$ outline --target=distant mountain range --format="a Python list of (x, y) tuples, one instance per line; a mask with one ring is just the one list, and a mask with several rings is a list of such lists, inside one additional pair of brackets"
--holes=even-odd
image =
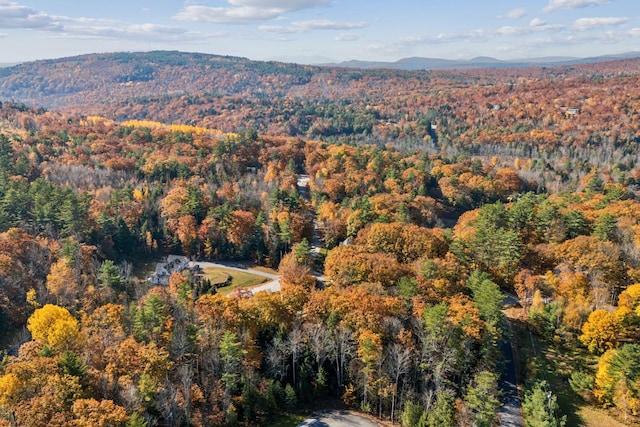
[(316, 64), (322, 66), (362, 69), (389, 69), (413, 71), (418, 70), (436, 70), (470, 68), (515, 68), (533, 66), (551, 66), (574, 65), (604, 62), (613, 60), (639, 58), (640, 51), (618, 54), (584, 58), (574, 57), (551, 57), (527, 58), (512, 60), (501, 60), (490, 57), (478, 57), (468, 60), (454, 60), (438, 58), (412, 57), (404, 58), (394, 62), (349, 60), (351, 61)]

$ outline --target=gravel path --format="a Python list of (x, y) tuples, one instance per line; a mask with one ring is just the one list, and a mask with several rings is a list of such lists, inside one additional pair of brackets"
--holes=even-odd
[(316, 413), (296, 427), (380, 427), (380, 424), (374, 422), (368, 419), (351, 413), (347, 411), (329, 410)]
[(240, 264), (223, 262), (216, 263), (208, 262), (193, 262), (202, 269), (211, 268), (223, 268), (236, 271), (247, 272), (259, 276), (271, 279), (269, 282), (250, 288), (250, 289), (254, 295), (259, 292), (263, 291), (272, 292), (276, 292), (280, 290), (279, 275), (245, 267)]

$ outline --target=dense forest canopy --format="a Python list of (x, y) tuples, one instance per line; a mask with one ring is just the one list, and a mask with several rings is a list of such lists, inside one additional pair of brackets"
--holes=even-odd
[[(0, 339), (6, 356), (0, 365), (0, 425), (81, 426), (266, 425), (280, 415), (321, 402), (338, 403), (404, 426), (494, 425), (501, 402), (502, 343), (525, 348), (517, 361), (527, 425), (565, 425), (581, 417), (565, 400), (606, 408), (626, 424), (637, 422), (640, 376), (637, 364), (640, 311), (640, 204), (637, 199), (638, 60), (570, 67), (419, 72), (345, 70), (249, 61), (243, 59), (167, 52), (107, 54), (32, 63), (0, 70), (1, 95), (54, 109), (7, 101), (0, 103)], [(202, 260), (244, 261), (278, 270), (280, 292), (222, 296), (219, 285), (188, 271), (173, 273), (165, 286), (147, 281), (143, 266), (170, 253)], [(517, 308), (502, 312), (506, 292), (519, 297)]]

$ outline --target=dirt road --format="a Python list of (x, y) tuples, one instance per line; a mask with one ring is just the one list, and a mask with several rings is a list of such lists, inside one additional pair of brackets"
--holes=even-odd
[(333, 411), (324, 411), (318, 412), (296, 427), (379, 427), (381, 425), (370, 420), (351, 413), (346, 411), (331, 410)]

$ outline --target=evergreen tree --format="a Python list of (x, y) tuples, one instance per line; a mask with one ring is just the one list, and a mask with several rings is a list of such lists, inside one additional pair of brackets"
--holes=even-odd
[(474, 379), (465, 396), (465, 401), (470, 412), (474, 422), (477, 427), (488, 427), (492, 426), (496, 415), (496, 410), (500, 407), (499, 392), (497, 381), (497, 375), (488, 371), (482, 371), (475, 375)]
[(566, 416), (561, 417), (557, 415), (559, 408), (556, 395), (550, 390), (546, 381), (538, 381), (526, 392), (522, 406), (523, 413), (525, 420), (526, 427), (563, 427), (566, 423)]

